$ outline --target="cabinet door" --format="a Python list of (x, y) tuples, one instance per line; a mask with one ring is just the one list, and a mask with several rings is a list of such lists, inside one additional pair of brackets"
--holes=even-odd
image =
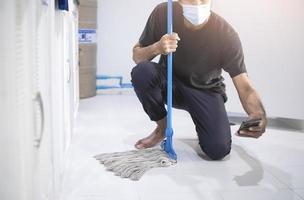
[(60, 188), (62, 181), (63, 177), (65, 156), (64, 139), (65, 135), (64, 120), (64, 109), (65, 109), (63, 97), (63, 92), (64, 78), (63, 74), (64, 70), (63, 53), (63, 33), (62, 26), (63, 16), (61, 12), (57, 10), (54, 13), (53, 24), (52, 28), (54, 33), (51, 38), (52, 44), (51, 43), (52, 49), (51, 71), (50, 75), (51, 79), (51, 98), (52, 122), (53, 158), (54, 181), (55, 199), (59, 199), (60, 192)]
[(32, 35), (33, 51), (32, 79), (33, 111), (34, 109), (34, 136), (33, 167), (34, 189), (34, 199), (41, 200), (52, 198), (50, 196), (53, 192), (53, 188), (52, 149), (52, 132), (51, 119), (50, 98), (51, 100), (50, 91), (50, 70), (51, 46), (50, 42), (51, 34), (51, 23), (52, 11), (46, 2), (39, 0), (32, 0), (32, 24), (33, 30)]
[(1, 73), (1, 90), (4, 94), (3, 101), (4, 109), (1, 109), (0, 116), (1, 121), (5, 122), (5, 126), (1, 128), (1, 151), (8, 155), (3, 159), (1, 155), (1, 165), (5, 174), (1, 174), (1, 188), (5, 193), (0, 192), (0, 199), (41, 200), (52, 199), (52, 167), (51, 144), (51, 134), (50, 117), (51, 115), (49, 103), (49, 60), (50, 10), (45, 2), (34, 0), (25, 1), (21, 0), (14, 0), (1, 3), (1, 18), (1, 25), (6, 28), (5, 37), (0, 38), (1, 43), (6, 51), (0, 52), (5, 58), (1, 66), (3, 73)]
[(32, 161), (33, 139), (31, 123), (33, 122), (32, 117), (31, 100), (29, 78), (29, 73), (30, 67), (28, 49), (29, 45), (28, 36), (29, 29), (28, 24), (30, 18), (28, 15), (28, 4), (20, 0), (13, 0), (1, 2), (0, 9), (0, 24), (5, 30), (0, 32), (0, 44), (1, 42), (0, 55), (1, 70), (0, 77), (0, 144), (1, 148), (0, 155), (0, 199), (17, 199), (23, 200), (32, 199)]
[(65, 131), (64, 150), (66, 151), (70, 142), (71, 138), (71, 105), (73, 105), (71, 102), (71, 98), (72, 76), (72, 70), (73, 60), (71, 57), (71, 49), (70, 42), (71, 38), (70, 21), (70, 14), (65, 14), (63, 20), (63, 51), (64, 83), (63, 87), (64, 95), (64, 123)]
[(71, 44), (71, 41), (77, 39), (76, 30), (72, 30), (73, 23), (77, 24), (77, 19), (72, 13), (73, 9), (71, 4), (70, 12), (56, 11), (54, 17), (54, 24), (53, 28), (55, 33), (52, 38), (53, 58), (51, 62), (52, 63), (51, 72), (52, 109), (53, 119), (52, 123), (53, 133), (53, 147), (54, 169), (55, 192), (58, 197), (60, 189), (59, 187), (63, 177), (64, 162), (67, 155), (67, 150), (71, 139), (74, 115), (75, 111), (74, 106), (79, 96), (74, 97), (75, 86), (79, 81), (74, 79), (76, 61), (77, 55), (73, 55), (77, 49), (76, 44)]
[(73, 122), (76, 117), (79, 101), (79, 86), (78, 88), (79, 83), (78, 79), (79, 75), (79, 70), (78, 49), (78, 11), (77, 7), (74, 7), (74, 9), (71, 15), (70, 14), (69, 27), (70, 36), (69, 41), (70, 50), (69, 54), (71, 62), (70, 63), (71, 72), (70, 89), (70, 96), (71, 112), (70, 114), (72, 128), (73, 126)]
[(78, 32), (78, 8), (76, 7), (73, 13), (74, 13), (74, 17), (72, 23), (72, 30), (71, 30), (74, 34), (74, 38), (72, 38), (73, 52), (72, 52), (74, 56), (73, 75), (73, 103), (74, 105), (73, 114), (74, 120), (76, 117), (78, 112), (79, 102), (79, 51)]

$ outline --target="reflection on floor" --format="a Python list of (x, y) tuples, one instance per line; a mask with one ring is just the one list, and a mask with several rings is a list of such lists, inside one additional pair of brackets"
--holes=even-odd
[[(163, 169), (154, 169), (148, 172), (140, 181), (136, 182), (119, 178), (108, 172), (92, 157), (97, 154), (103, 152), (123, 151), (133, 149), (133, 144), (140, 138), (145, 136), (153, 130), (154, 124), (149, 121), (136, 97), (132, 95), (100, 95), (96, 97), (81, 101), (79, 114), (76, 124), (66, 171), (63, 192), (62, 200), (166, 200), (170, 199), (181, 200), (236, 200), (240, 199), (253, 200), (304, 200), (304, 133), (270, 129), (263, 137), (257, 140), (233, 136), (233, 148), (231, 154), (222, 161), (209, 161), (204, 158), (203, 154), (198, 146), (194, 127), (189, 116), (185, 111), (173, 110), (175, 148), (178, 155), (178, 164), (174, 167)], [(237, 126), (232, 126), (232, 132), (236, 132)]]

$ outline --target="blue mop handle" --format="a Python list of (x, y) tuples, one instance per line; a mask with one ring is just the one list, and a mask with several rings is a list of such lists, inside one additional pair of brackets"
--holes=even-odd
[[(173, 53), (169, 53), (167, 57), (167, 63), (168, 71), (167, 76), (168, 74), (167, 93), (167, 127), (168, 129), (172, 129), (172, 67), (173, 57)], [(167, 25), (168, 33), (170, 36), (173, 32), (172, 17), (173, 19), (172, 8), (172, 0), (168, 0), (168, 8)], [(171, 135), (167, 135), (167, 137), (172, 137), (173, 133), (171, 130)], [(168, 133), (170, 133), (169, 131)]]
[[(173, 135), (172, 120), (172, 68), (173, 54), (169, 52), (167, 59), (168, 76), (167, 85), (167, 120), (166, 139), (164, 143), (163, 142), (163, 147), (164, 149), (167, 153), (172, 161), (176, 161), (177, 160), (177, 156), (173, 148), (173, 143), (172, 139)], [(172, 10), (172, 0), (169, 0), (168, 3), (168, 34), (172, 35), (173, 31), (172, 22), (173, 17)]]

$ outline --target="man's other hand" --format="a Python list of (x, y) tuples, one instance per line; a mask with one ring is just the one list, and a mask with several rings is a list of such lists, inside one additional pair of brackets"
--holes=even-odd
[(266, 129), (267, 123), (267, 121), (266, 116), (260, 116), (254, 115), (256, 116), (250, 116), (250, 119), (261, 119), (261, 120), (258, 126), (251, 127), (247, 130), (241, 130), (236, 133), (238, 136), (245, 137), (249, 137), (258, 138), (262, 136)]

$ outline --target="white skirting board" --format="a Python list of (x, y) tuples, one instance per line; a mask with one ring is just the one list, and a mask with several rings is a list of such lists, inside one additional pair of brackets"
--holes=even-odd
[[(304, 132), (304, 120), (287, 118), (277, 117), (268, 117), (268, 128), (274, 128), (286, 130), (290, 130), (295, 131)], [(234, 113), (228, 112), (228, 116), (230, 123), (236, 124), (240, 124), (247, 119), (247, 116), (244, 114), (238, 113)]]

